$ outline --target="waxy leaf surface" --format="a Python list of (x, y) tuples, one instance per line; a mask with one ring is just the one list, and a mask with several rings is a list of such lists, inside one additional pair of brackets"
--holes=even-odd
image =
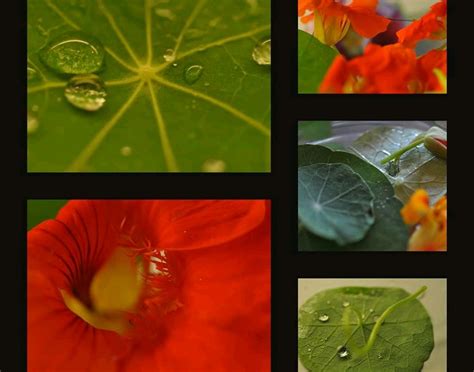
[(343, 151), (334, 151), (326, 147), (318, 145), (303, 145), (298, 147), (298, 166), (302, 167), (314, 164), (327, 164), (342, 163), (348, 165), (355, 172), (364, 179), (375, 198), (373, 213), (375, 220), (373, 225), (363, 239), (358, 242), (340, 246), (333, 241), (323, 238), (312, 233), (306, 228), (304, 223), (299, 222), (298, 250), (303, 251), (332, 251), (336, 250), (359, 251), (406, 251), (408, 239), (408, 230), (400, 215), (400, 210), (403, 205), (394, 195), (394, 191), (392, 186), (385, 175), (375, 167), (353, 154)]
[(428, 192), (432, 203), (436, 202), (439, 198), (447, 192), (447, 162), (435, 156), (422, 144), (410, 150), (401, 156), (399, 164), (399, 173), (394, 176), (389, 175), (387, 171), (387, 164), (383, 165), (379, 163), (381, 160), (412, 142), (422, 131), (416, 129), (396, 127), (384, 127), (378, 127), (364, 134), (355, 141), (350, 148), (353, 152), (379, 169), (385, 174), (393, 185), (397, 197), (404, 202), (407, 202), (412, 194), (416, 189), (423, 188)]
[(374, 222), (373, 211), (373, 205), (374, 197), (365, 181), (346, 164), (314, 164), (298, 168), (298, 216), (307, 229), (321, 237), (335, 241), (341, 245), (359, 241), (363, 238)]
[[(394, 371), (417, 372), (421, 371), (424, 363), (429, 357), (434, 346), (432, 322), (428, 313), (420, 301), (415, 299), (400, 305), (383, 322), (374, 344), (367, 354), (358, 358), (354, 357), (354, 350), (365, 345), (377, 319), (388, 307), (411, 295), (403, 289), (397, 288), (365, 287), (343, 287), (318, 292), (300, 307), (298, 323), (298, 345), (300, 362), (311, 372), (343, 372), (347, 371), (368, 372)], [(342, 345), (348, 350), (348, 356), (343, 358), (337, 353)], [(356, 312), (362, 315), (362, 323), (358, 319)], [(349, 315), (344, 318), (344, 313)]]
[[(221, 171), (236, 172), (264, 172), (270, 170), (270, 65), (258, 65), (251, 56), (256, 45), (270, 38), (270, 1), (195, 0), (160, 1), (150, 0), (28, 0), (28, 171), (33, 172), (166, 172), (170, 171), (205, 172)], [(40, 56), (45, 47), (62, 35), (70, 32), (79, 32), (101, 42), (105, 50), (104, 65), (96, 74), (105, 82), (107, 97), (104, 106), (96, 112), (86, 112), (68, 103), (64, 96), (64, 89), (70, 76), (60, 74), (46, 66)]]

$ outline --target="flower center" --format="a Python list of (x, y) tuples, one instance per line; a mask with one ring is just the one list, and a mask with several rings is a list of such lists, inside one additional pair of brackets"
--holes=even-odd
[(96, 273), (91, 282), (89, 291), (91, 306), (87, 306), (73, 295), (63, 290), (60, 290), (66, 306), (75, 314), (94, 327), (100, 329), (114, 331), (119, 334), (123, 334), (130, 328), (130, 324), (127, 318), (127, 314), (133, 313), (143, 292), (144, 282), (143, 266), (142, 262), (134, 257), (130, 256), (125, 248), (119, 247), (112, 254), (102, 267)]

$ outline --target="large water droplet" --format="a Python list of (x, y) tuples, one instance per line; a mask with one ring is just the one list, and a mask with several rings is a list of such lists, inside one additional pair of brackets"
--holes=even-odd
[(173, 62), (175, 59), (175, 51), (172, 49), (167, 49), (164, 54), (163, 57), (166, 62)]
[(28, 112), (27, 117), (27, 133), (28, 135), (33, 133), (36, 132), (39, 126), (39, 122), (37, 116), (32, 113)]
[(344, 307), (348, 307), (350, 304), (350, 303), (346, 301), (342, 303), (343, 308)]
[(127, 157), (131, 155), (132, 153), (132, 148), (129, 146), (123, 146), (120, 150), (121, 155), (125, 157)]
[(323, 322), (327, 322), (329, 320), (329, 316), (326, 314), (321, 314), (318, 318), (319, 321)]
[(31, 81), (37, 79), (39, 75), (37, 71), (33, 68), (28, 66), (27, 69), (27, 77), (28, 81)]
[(72, 31), (60, 35), (49, 42), (40, 52), (40, 57), (43, 63), (58, 73), (73, 74), (83, 74), (96, 72), (102, 68), (104, 60), (105, 52), (101, 42), (96, 38), (79, 31)]
[(203, 66), (199, 65), (192, 65), (185, 70), (184, 77), (185, 81), (189, 84), (192, 84), (196, 82), (201, 77), (203, 70)]
[(340, 346), (339, 348), (338, 346), (337, 353), (338, 357), (342, 359), (348, 359), (350, 357), (350, 353), (348, 349), (344, 346)]
[(256, 45), (252, 53), (252, 57), (255, 62), (260, 65), (270, 65), (271, 63), (271, 39), (269, 39)]
[(224, 172), (226, 165), (224, 161), (215, 159), (209, 159), (204, 162), (202, 168), (204, 172), (217, 173)]
[(90, 74), (86, 75), (79, 75), (71, 78), (68, 83), (65, 89), (65, 97), (75, 107), (88, 111), (98, 111), (105, 103), (107, 94), (105, 90), (103, 81), (96, 75)]

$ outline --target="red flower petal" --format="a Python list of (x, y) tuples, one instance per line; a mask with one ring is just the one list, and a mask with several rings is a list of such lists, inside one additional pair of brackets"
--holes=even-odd
[(264, 224), (241, 237), (223, 245), (205, 249), (182, 252), (181, 257), (185, 274), (182, 285), (181, 297), (182, 307), (166, 318), (163, 338), (154, 350), (154, 360), (144, 353), (135, 355), (133, 359), (128, 361), (126, 371), (150, 371), (154, 366), (157, 370), (170, 371), (187, 371), (226, 372), (230, 370), (241, 371), (270, 371), (270, 213), (267, 213)]
[(155, 203), (151, 218), (159, 235), (156, 238), (159, 249), (171, 250), (186, 250), (204, 248), (225, 243), (241, 236), (253, 229), (261, 223), (265, 214), (265, 202), (261, 200), (166, 200)]

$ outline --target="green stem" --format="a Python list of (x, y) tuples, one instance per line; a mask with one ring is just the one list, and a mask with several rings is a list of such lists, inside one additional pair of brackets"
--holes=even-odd
[(421, 137), (423, 138), (418, 139), (397, 151), (380, 161), (381, 164), (385, 164), (390, 161), (396, 159), (400, 158), (404, 153), (419, 145), (424, 142), (425, 137)]
[(427, 290), (427, 286), (423, 286), (417, 291), (411, 295), (389, 306), (377, 320), (372, 330), (368, 340), (364, 347), (358, 350), (353, 354), (359, 357), (363, 356), (368, 353), (373, 346), (382, 325), (385, 319), (398, 307), (417, 298), (420, 295)]

